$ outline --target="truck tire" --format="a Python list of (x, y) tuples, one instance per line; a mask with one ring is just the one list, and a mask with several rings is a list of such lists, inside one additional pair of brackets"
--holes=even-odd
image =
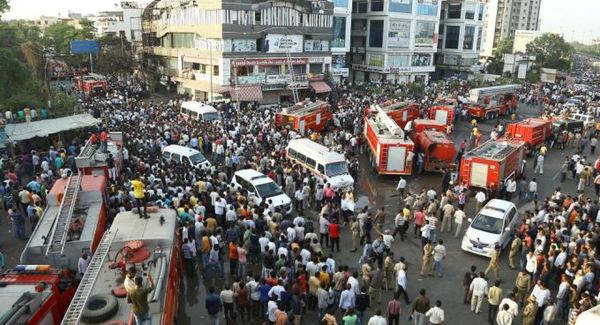
[(109, 319), (116, 314), (119, 308), (117, 298), (109, 294), (98, 294), (89, 297), (83, 310), (81, 316), (81, 321), (89, 323), (100, 323), (104, 322)]

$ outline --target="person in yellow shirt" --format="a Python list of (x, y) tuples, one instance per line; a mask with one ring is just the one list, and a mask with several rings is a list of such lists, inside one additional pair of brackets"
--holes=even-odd
[[(136, 177), (131, 181), (131, 185), (133, 190), (133, 194), (135, 199), (139, 217), (148, 219), (149, 218), (147, 214), (147, 208), (145, 196), (145, 184), (140, 180), (140, 176), (136, 174)], [(141, 207), (143, 205), (143, 214), (142, 216)]]

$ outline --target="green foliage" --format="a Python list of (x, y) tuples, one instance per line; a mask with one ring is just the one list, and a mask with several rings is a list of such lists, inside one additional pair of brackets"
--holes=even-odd
[(131, 43), (124, 39), (113, 36), (104, 36), (99, 39), (101, 50), (96, 61), (97, 71), (103, 74), (110, 74), (131, 73), (133, 69), (133, 61), (131, 53), (132, 49)]
[(573, 42), (574, 43), (571, 43), (572, 48), (573, 46), (574, 52), (588, 55), (596, 57), (600, 57), (600, 43), (593, 44), (589, 45), (577, 42)]
[(8, 0), (0, 0), (0, 17), (1, 19), (1, 14), (9, 10), (10, 8), (10, 4), (9, 6)]
[(69, 96), (61, 92), (57, 92), (53, 97), (52, 102), (52, 106), (49, 112), (52, 117), (58, 117), (71, 115), (77, 112), (78, 106), (77, 100), (73, 96)]
[(564, 71), (570, 69), (572, 62), (573, 48), (566, 42), (562, 36), (552, 33), (544, 33), (526, 46), (527, 52), (536, 56), (536, 63), (539, 68), (551, 68)]
[(501, 75), (503, 70), (504, 62), (504, 54), (511, 53), (513, 49), (514, 38), (502, 38), (498, 43), (496, 48), (493, 52), (493, 56), (488, 59), (487, 64), (487, 72), (491, 74)]

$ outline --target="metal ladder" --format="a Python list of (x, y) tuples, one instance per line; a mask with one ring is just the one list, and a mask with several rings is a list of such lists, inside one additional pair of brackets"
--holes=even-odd
[(291, 75), (292, 83), (292, 92), (294, 103), (295, 104), (299, 102), (299, 98), (297, 86), (294, 74), (293, 66), (291, 57), (289, 49), (286, 51), (287, 63), (287, 67)]
[(62, 254), (64, 252), (64, 248), (68, 234), (71, 219), (76, 203), (79, 190), (81, 186), (82, 176), (78, 175), (73, 175), (69, 177), (62, 201), (54, 223), (51, 236), (48, 242), (47, 250), (45, 255), (47, 256), (51, 253), (58, 253)]
[(96, 148), (94, 144), (92, 144), (90, 140), (88, 140), (78, 156), (80, 158), (87, 158), (87, 159), (91, 158), (94, 154), (96, 150)]
[(74, 325), (78, 324), (83, 310), (94, 286), (94, 284), (100, 272), (118, 230), (110, 230), (105, 232), (94, 254), (86, 271), (83, 276), (75, 294), (69, 306), (61, 323), (61, 325)]

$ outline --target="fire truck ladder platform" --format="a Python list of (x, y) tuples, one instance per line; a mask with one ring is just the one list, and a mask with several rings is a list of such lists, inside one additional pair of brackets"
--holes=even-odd
[(492, 159), (501, 159), (505, 157), (509, 154), (514, 151), (515, 147), (510, 144), (505, 144), (491, 140), (474, 149), (467, 154), (470, 156), (474, 156), (487, 158)]
[(86, 158), (88, 159), (92, 158), (96, 150), (96, 146), (93, 144), (88, 140), (85, 145), (78, 157)]
[(103, 236), (94, 254), (86, 271), (83, 276), (75, 294), (69, 306), (61, 323), (61, 325), (75, 325), (79, 323), (79, 320), (88, 298), (91, 293), (98, 275), (99, 274), (118, 230), (113, 231), (106, 231)]
[(52, 232), (48, 241), (48, 244), (46, 252), (46, 256), (51, 253), (63, 253), (69, 229), (70, 223), (76, 203), (78, 194), (81, 187), (82, 176), (78, 175), (71, 175), (68, 180), (61, 204), (53, 225)]
[(289, 114), (293, 113), (296, 114), (300, 114), (313, 111), (314, 110), (318, 108), (322, 105), (323, 105), (323, 102), (309, 102), (307, 103), (301, 102), (289, 108), (288, 111)]

